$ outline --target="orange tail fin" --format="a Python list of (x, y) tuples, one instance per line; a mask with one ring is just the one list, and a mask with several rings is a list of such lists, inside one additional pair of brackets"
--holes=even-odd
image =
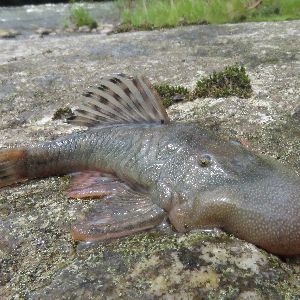
[(26, 179), (26, 170), (25, 159), (27, 155), (27, 151), (24, 149), (8, 149), (0, 151), (0, 188), (19, 182)]

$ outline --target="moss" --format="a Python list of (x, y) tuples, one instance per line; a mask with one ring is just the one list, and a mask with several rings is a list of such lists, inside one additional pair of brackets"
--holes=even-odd
[(285, 299), (294, 300), (299, 299), (300, 295), (300, 287), (299, 289), (300, 276), (299, 272), (297, 273), (296, 269), (293, 276), (294, 278), (295, 279), (291, 280), (292, 277), (289, 278), (289, 280), (285, 279), (281, 280), (278, 280), (277, 285), (276, 283), (275, 288), (279, 295), (280, 295)]
[(115, 33), (113, 34), (119, 33), (137, 31), (149, 31), (161, 29), (167, 29), (174, 28), (178, 26), (200, 25), (206, 25), (210, 23), (206, 21), (205, 21), (189, 22), (184, 19), (183, 19), (177, 24), (165, 24), (160, 26), (156, 26), (152, 24), (146, 22), (142, 23), (139, 25), (134, 25), (130, 22), (124, 22), (114, 27), (114, 28), (111, 33)]
[(170, 235), (161, 235), (160, 233), (154, 232), (153, 233), (149, 232), (131, 236), (125, 238), (121, 241), (117, 241), (107, 246), (110, 248), (110, 249), (119, 253), (130, 259), (134, 258), (135, 254), (146, 256), (148, 256), (154, 253), (167, 249), (176, 249), (178, 246), (176, 235), (168, 236)]
[(18, 96), (18, 94), (16, 93), (10, 93), (12, 94), (8, 95), (7, 100), (9, 102), (11, 102), (15, 100)]
[(191, 94), (191, 98), (194, 99), (200, 97), (220, 97), (237, 96), (243, 98), (249, 98), (252, 93), (252, 89), (249, 76), (247, 75), (244, 67), (235, 65), (233, 66), (227, 66), (224, 71), (218, 72), (213, 72), (213, 74), (206, 78), (202, 79), (196, 82), (196, 87)]
[(59, 108), (54, 114), (52, 118), (52, 120), (63, 119), (74, 115), (73, 110), (72, 112), (71, 108), (67, 107), (62, 107), (64, 108)]
[(245, 67), (241, 66), (233, 65), (235, 66), (227, 66), (224, 71), (218, 72), (214, 72), (208, 77), (197, 81), (195, 89), (191, 92), (186, 88), (182, 86), (174, 86), (166, 84), (158, 84), (154, 85), (155, 89), (161, 97), (165, 107), (169, 107), (176, 102), (182, 100), (192, 100), (199, 97), (220, 97), (237, 96), (242, 98), (246, 98), (250, 97), (252, 93), (252, 89), (249, 77), (246, 73)]
[(176, 102), (181, 101), (186, 99), (189, 93), (188, 89), (182, 86), (174, 86), (166, 84), (155, 84), (154, 87), (162, 99), (163, 104), (166, 108), (170, 106)]
[(227, 66), (222, 72), (214, 72), (209, 77), (198, 80), (194, 90), (190, 92), (187, 88), (179, 85), (159, 84), (155, 84), (154, 87), (162, 99), (162, 102), (165, 107), (168, 107), (179, 101), (188, 100), (193, 100), (199, 97), (220, 97), (237, 96), (243, 98), (249, 98), (252, 93), (252, 89), (249, 76), (247, 75), (244, 67), (242, 66), (232, 65), (234, 66)]
[(138, 26), (134, 26), (132, 23), (128, 22), (124, 22), (116, 26), (115, 27), (111, 33), (120, 33), (124, 32), (141, 31), (150, 31), (156, 29), (153, 25), (146, 23), (144, 23)]
[(45, 92), (42, 90), (37, 90), (33, 92), (33, 96), (36, 98), (44, 98), (45, 96)]
[(192, 270), (200, 268), (200, 266), (206, 266), (210, 264), (210, 263), (201, 258), (200, 253), (201, 255), (201, 252), (193, 251), (188, 248), (182, 247), (178, 252), (178, 256), (180, 261), (181, 261), (184, 266), (185, 269)]

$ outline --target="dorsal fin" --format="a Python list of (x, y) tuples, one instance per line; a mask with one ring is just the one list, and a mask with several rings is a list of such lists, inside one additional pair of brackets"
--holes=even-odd
[(170, 122), (166, 111), (161, 102), (160, 97), (148, 79), (143, 76), (130, 77), (123, 74), (119, 74), (114, 76), (103, 78), (97, 87), (92, 88), (87, 92), (83, 94), (83, 101), (79, 108), (75, 112), (75, 116), (69, 117), (68, 122), (72, 124), (90, 127), (107, 124), (119, 124), (142, 123), (157, 123), (161, 124)]

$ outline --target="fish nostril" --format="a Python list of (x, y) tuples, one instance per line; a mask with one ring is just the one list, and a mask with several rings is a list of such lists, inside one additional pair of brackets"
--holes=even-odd
[(207, 167), (211, 165), (212, 163), (212, 157), (210, 155), (206, 154), (203, 155), (199, 158), (198, 162), (201, 167)]

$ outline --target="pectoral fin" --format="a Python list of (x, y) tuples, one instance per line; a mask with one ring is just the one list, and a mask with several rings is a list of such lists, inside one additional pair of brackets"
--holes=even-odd
[(84, 219), (72, 228), (72, 236), (75, 240), (90, 241), (102, 240), (121, 237), (152, 228), (162, 223), (166, 216), (166, 214), (163, 209), (152, 203), (150, 196), (129, 190), (118, 194), (105, 197), (101, 202), (97, 202), (90, 213), (86, 215)]
[(66, 193), (69, 198), (82, 199), (89, 199), (102, 198), (109, 195), (119, 193), (128, 190), (129, 188), (125, 183), (114, 177), (97, 171), (86, 171), (82, 172), (79, 172), (72, 175), (70, 187)]

